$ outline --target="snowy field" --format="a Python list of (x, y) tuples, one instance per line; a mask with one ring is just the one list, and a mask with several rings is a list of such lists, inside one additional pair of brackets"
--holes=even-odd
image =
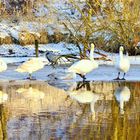
[[(62, 33), (69, 33), (69, 31), (65, 29), (61, 22), (62, 21), (69, 26), (67, 18), (74, 24), (80, 24), (80, 13), (76, 10), (74, 10), (73, 6), (67, 1), (53, 0), (55, 1), (48, 1), (48, 5), (46, 7), (42, 2), (38, 6), (38, 10), (34, 11), (36, 17), (47, 17), (48, 20), (43, 23), (39, 22), (22, 21), (22, 20), (17, 23), (13, 23), (8, 20), (3, 19), (0, 23), (0, 38), (4, 39), (9, 36), (17, 40), (24, 40), (24, 36), (20, 37), (21, 33), (28, 32), (37, 36), (40, 37), (39, 31), (42, 30), (47, 31), (48, 35), (53, 35), (55, 31), (59, 31)], [(8, 69), (4, 72), (0, 73), (1, 80), (18, 80), (26, 78), (28, 74), (22, 74), (14, 71), (18, 66), (32, 57), (35, 57), (35, 50), (34, 45), (28, 45), (23, 47), (20, 45), (14, 44), (8, 45), (2, 44), (4, 45), (0, 45), (0, 53), (1, 59), (8, 64)], [(78, 55), (78, 48), (73, 44), (69, 44), (62, 42), (56, 44), (50, 43), (52, 44), (39, 44), (39, 58), (48, 63), (45, 68), (33, 73), (37, 80), (45, 80), (43, 81), (50, 80), (54, 81), (57, 79), (64, 80), (67, 73), (65, 72), (68, 67), (64, 66), (63, 67), (59, 66), (54, 69), (50, 65), (49, 61), (46, 59), (45, 55), (47, 51), (51, 51), (57, 55), (71, 54)], [(108, 57), (105, 58), (111, 61), (98, 60), (99, 68), (90, 73), (86, 75), (87, 80), (99, 80), (108, 81), (112, 80), (117, 77), (117, 71), (114, 66), (114, 65), (119, 54), (109, 53), (99, 50), (95, 50), (103, 54), (104, 54)], [(126, 76), (126, 80), (139, 81), (140, 79), (139, 77), (140, 73), (139, 68), (140, 70), (140, 56), (129, 56), (131, 67), (129, 71)], [(80, 8), (84, 8), (84, 0), (77, 0), (78, 4)], [(94, 53), (94, 58), (100, 58), (103, 56)], [(95, 22), (98, 17), (92, 17)], [(77, 76), (76, 81), (82, 80)], [(106, 35), (106, 39), (110, 39), (110, 36)], [(102, 33), (97, 32), (97, 36)], [(48, 21), (51, 16), (51, 22)], [(61, 63), (67, 63), (67, 61)], [(55, 9), (56, 12), (52, 11)], [(73, 31), (72, 28), (68, 27)], [(79, 34), (83, 34), (82, 32)]]
[[(44, 68), (32, 74), (38, 80), (48, 81), (51, 82), (56, 81), (54, 82), (65, 81), (81, 81), (82, 79), (78, 76), (74, 79), (70, 78), (66, 78), (68, 74), (67, 69), (72, 63), (69, 64), (68, 65), (66, 60), (62, 66), (57, 66), (54, 68), (52, 67), (47, 59), (44, 55), (47, 51), (52, 51), (53, 53), (61, 55), (66, 54), (77, 54), (78, 50), (76, 49), (75, 48), (73, 44), (68, 44), (61, 42), (62, 43), (54, 44), (40, 45), (39, 50), (43, 52), (39, 54), (40, 59), (42, 59), (48, 63)], [(0, 51), (1, 57), (0, 59), (4, 60), (8, 65), (8, 69), (5, 71), (0, 73), (0, 79), (3, 80), (21, 80), (25, 79), (29, 75), (26, 73), (19, 73), (14, 70), (25, 61), (32, 57), (35, 57), (35, 51), (34, 46), (28, 46), (22, 47), (18, 45), (9, 45), (11, 46), (2, 45)], [(99, 81), (97, 80), (106, 81), (110, 81), (117, 77), (117, 71), (115, 67), (114, 66), (116, 60), (118, 56), (118, 54), (113, 54), (104, 52), (99, 50), (99, 52), (104, 54), (107, 55), (107, 59), (110, 59), (111, 61), (96, 60), (99, 64), (99, 68), (86, 75), (87, 80), (91, 80)], [(140, 56), (129, 56), (131, 67), (129, 71), (126, 75), (126, 80), (133, 81), (140, 81), (139, 74), (140, 76)], [(95, 53), (94, 58), (101, 57), (100, 55), (96, 54)], [(12, 49), (13, 53), (11, 54), (10, 55), (8, 51), (10, 49)], [(68, 66), (64, 65), (65, 64), (67, 64), (67, 65)]]
[[(35, 57), (35, 50), (34, 45), (28, 45), (23, 47), (19, 45), (14, 44), (8, 45), (3, 44), (5, 45), (0, 45), (0, 55), (2, 60), (3, 60), (8, 64), (14, 63), (23, 62), (27, 60), (32, 57)], [(58, 55), (71, 54), (77, 55), (78, 53), (78, 49), (74, 44), (70, 44), (63, 42), (59, 42), (61, 43), (53, 44), (55, 43), (43, 44), (45, 45), (41, 44), (39, 46), (39, 51), (41, 51), (41, 53), (39, 53), (40, 58), (44, 58), (42, 59), (46, 61), (48, 60), (45, 58), (45, 53), (48, 51), (52, 51), (53, 53)], [(118, 54), (112, 53), (108, 53), (101, 50), (95, 50), (98, 52), (103, 54), (107, 56), (106, 59), (110, 59), (112, 61), (108, 61), (100, 60), (97, 62), (101, 65), (114, 65), (117, 57), (118, 57)], [(140, 65), (140, 56), (129, 56), (130, 64), (136, 65)], [(94, 58), (99, 58), (102, 56), (95, 53), (94, 56)], [(9, 54), (9, 49), (12, 50), (13, 53), (11, 54)], [(83, 48), (82, 45), (81, 48)]]

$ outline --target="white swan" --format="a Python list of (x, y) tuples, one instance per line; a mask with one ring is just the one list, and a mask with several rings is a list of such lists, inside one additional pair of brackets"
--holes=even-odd
[(124, 72), (124, 74), (122, 80), (125, 80), (125, 78), (124, 78), (127, 71), (128, 73), (128, 71), (130, 67), (130, 63), (128, 58), (123, 56), (124, 47), (123, 49), (122, 45), (119, 49), (119, 58), (117, 58), (117, 61), (115, 65), (119, 72), (118, 73), (118, 77), (115, 79), (113, 80), (120, 80), (119, 75), (120, 77), (120, 71), (123, 72)]
[(41, 91), (40, 91), (37, 89), (30, 87), (28, 88), (20, 88), (15, 92), (23, 94), (24, 97), (28, 99), (37, 100), (43, 99), (45, 97), (45, 93)]
[(93, 91), (89, 91), (85, 90), (87, 91), (83, 90), (84, 91), (79, 90), (75, 90), (73, 91), (69, 91), (67, 92), (71, 99), (73, 99), (79, 102), (79, 103), (86, 104), (90, 104), (90, 109), (94, 118), (95, 118), (95, 111), (94, 106), (98, 99), (99, 99), (99, 95), (92, 92)]
[(7, 101), (8, 97), (8, 94), (4, 93), (5, 92), (0, 91), (0, 104), (5, 103), (3, 102)]
[(120, 113), (123, 114), (124, 114), (124, 102), (128, 102), (130, 98), (130, 91), (128, 87), (124, 86), (125, 87), (119, 87), (115, 90), (115, 94), (114, 94), (116, 99), (120, 104)]
[(29, 79), (32, 79), (32, 73), (41, 69), (45, 66), (46, 62), (45, 64), (40, 58), (30, 58), (32, 59), (28, 60), (18, 67), (15, 71), (22, 73), (26, 72), (29, 73)]
[(84, 79), (82, 80), (86, 79), (85, 76), (86, 74), (97, 68), (98, 68), (98, 63), (95, 61), (93, 56), (94, 52), (94, 45), (92, 42), (91, 46), (90, 55), (90, 59), (89, 60), (87, 59), (83, 59), (79, 61), (74, 63), (73, 65), (68, 68), (68, 71), (75, 73), (79, 75)]
[(0, 59), (0, 72), (2, 72), (6, 70), (7, 69), (7, 65), (4, 61)]

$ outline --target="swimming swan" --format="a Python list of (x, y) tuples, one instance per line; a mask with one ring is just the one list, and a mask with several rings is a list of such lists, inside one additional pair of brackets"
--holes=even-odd
[(125, 57), (125, 59), (123, 55), (124, 48), (121, 46), (119, 49), (119, 59), (118, 57), (117, 61), (115, 65), (119, 72), (118, 73), (118, 77), (115, 79), (113, 80), (120, 80), (119, 75), (120, 77), (120, 71), (123, 72), (124, 72), (124, 74), (122, 80), (125, 80), (125, 78), (124, 78), (127, 71), (128, 73), (129, 67), (130, 69), (130, 64), (129, 59)]
[(29, 73), (29, 78), (27, 79), (32, 79), (32, 73), (41, 69), (45, 66), (45, 63), (39, 58), (32, 58), (28, 60), (18, 67), (15, 71), (22, 73), (26, 72)]
[(74, 63), (73, 65), (68, 68), (68, 71), (75, 73), (81, 76), (83, 79), (83, 80), (87, 79), (85, 77), (86, 74), (97, 68), (98, 68), (98, 63), (95, 61), (93, 56), (94, 52), (94, 45), (92, 42), (91, 46), (90, 55), (90, 59), (89, 60), (87, 59), (83, 59), (79, 61)]
[(116, 99), (120, 104), (120, 113), (123, 114), (124, 114), (124, 102), (128, 102), (130, 98), (130, 91), (128, 87), (124, 86), (125, 87), (119, 87), (115, 90), (115, 94), (114, 94)]

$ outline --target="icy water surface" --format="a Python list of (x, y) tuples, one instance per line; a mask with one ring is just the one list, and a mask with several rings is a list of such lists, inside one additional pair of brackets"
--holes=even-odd
[(140, 82), (135, 82), (132, 83), (128, 82), (84, 82), (86, 83), (79, 82), (75, 83), (71, 82), (58, 84), (57, 87), (61, 87), (61, 89), (49, 85), (45, 82), (35, 82), (19, 81), (15, 82), (12, 81), (8, 82), (0, 82), (0, 115), (1, 119), (0, 126), (0, 140), (51, 140), (56, 139), (69, 140), (69, 139), (76, 140), (120, 140), (136, 140), (140, 139)]

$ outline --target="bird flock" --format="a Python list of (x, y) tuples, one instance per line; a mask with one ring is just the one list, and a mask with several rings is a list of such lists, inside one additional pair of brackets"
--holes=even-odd
[[(94, 50), (95, 46), (92, 42), (90, 50), (90, 55), (89, 59), (82, 59), (76, 62), (70, 66), (67, 70), (69, 72), (74, 74), (72, 75), (79, 75), (83, 80), (84, 82), (86, 79), (86, 74), (87, 74), (96, 69), (99, 67), (98, 63), (95, 59), (94, 61)], [(26, 79), (33, 79), (32, 74), (32, 73), (37, 71), (43, 68), (46, 64), (38, 57), (34, 58), (32, 58), (24, 62), (24, 63), (17, 67), (15, 71), (19, 72), (20, 73), (25, 73), (23, 72), (29, 73), (29, 77)], [(115, 64), (115, 67), (118, 71), (118, 76), (113, 80), (125, 80), (125, 76), (127, 72), (128, 72), (130, 68), (130, 64), (128, 56), (126, 57), (125, 58), (123, 54), (124, 50), (123, 46), (122, 45), (119, 49), (119, 55)], [(7, 64), (2, 60), (0, 60), (0, 72), (5, 71), (7, 68)], [(123, 73), (123, 77), (121, 79), (120, 76), (121, 71)], [(72, 77), (75, 78), (76, 76)], [(51, 56), (46, 56), (49, 57)]]

